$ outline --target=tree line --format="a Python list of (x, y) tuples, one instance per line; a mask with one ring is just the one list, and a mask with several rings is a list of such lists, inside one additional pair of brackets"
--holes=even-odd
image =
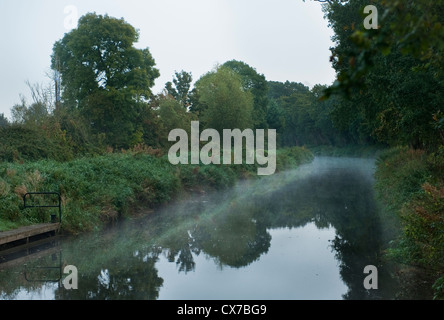
[(443, 0), (433, 1), (422, 0), (411, 2), (397, 2), (385, 0), (370, 1), (378, 10), (378, 29), (367, 29), (363, 27), (364, 9), (370, 2), (365, 0), (342, 1), (338, 0), (328, 0), (324, 5), (325, 16), (334, 32), (335, 45), (332, 49), (332, 64), (337, 73), (337, 81), (327, 89), (326, 97), (338, 94), (347, 98), (333, 111), (336, 122), (342, 127), (351, 128), (357, 134), (368, 136), (392, 146), (403, 145), (434, 152), (444, 145), (444, 115), (442, 105), (444, 94), (443, 54), (444, 46), (444, 4)]
[(31, 92), (32, 102), (28, 103), (24, 98), (11, 108), (12, 124), (1, 114), (0, 121), (3, 148), (1, 154), (1, 160), (25, 160), (43, 157), (55, 157), (59, 160), (70, 159), (78, 155), (94, 154), (109, 150), (129, 149), (140, 146), (163, 150), (170, 144), (167, 140), (169, 131), (176, 128), (189, 129), (191, 120), (200, 120), (202, 128), (212, 128), (219, 130), (226, 128), (277, 129), (279, 146), (300, 146), (310, 144), (342, 144), (359, 141), (347, 132), (338, 130), (332, 121), (331, 114), (339, 100), (335, 98), (325, 101), (320, 101), (325, 85), (316, 85), (311, 89), (301, 83), (271, 81), (243, 61), (232, 60), (216, 66), (193, 83), (192, 73), (182, 70), (174, 73), (172, 81), (167, 82), (162, 93), (153, 94), (152, 88), (160, 73), (148, 48), (136, 49), (133, 45), (138, 41), (139, 32), (124, 20), (89, 12), (80, 18), (78, 26), (54, 44), (51, 60), (50, 84), (46, 87), (42, 85), (27, 83)]
[[(138, 49), (133, 45), (139, 40), (139, 31), (124, 20), (90, 12), (79, 19), (78, 26), (54, 44), (51, 59), (51, 84), (48, 88), (28, 83), (33, 101), (29, 104), (24, 100), (12, 107), (12, 124), (1, 114), (0, 121), (3, 148), (0, 156), (2, 160), (26, 159), (32, 151), (15, 140), (9, 142), (10, 130), (17, 137), (33, 137), (39, 141), (30, 144), (41, 149), (41, 156), (49, 155), (51, 149), (62, 158), (68, 159), (78, 155), (99, 153), (108, 150), (131, 149), (138, 145), (161, 150), (169, 146), (168, 132), (175, 128), (189, 130), (191, 120), (200, 120), (202, 128), (277, 129), (278, 146), (327, 145), (339, 146), (379, 144), (390, 145), (407, 145), (417, 148), (436, 150), (444, 143), (444, 115), (441, 106), (443, 95), (442, 51), (443, 47), (442, 1), (429, 2), (421, 1), (411, 5), (392, 4), (384, 0), (372, 1), (380, 10), (380, 28), (376, 30), (365, 30), (362, 25), (366, 0), (341, 1), (330, 0), (323, 3), (325, 17), (334, 32), (331, 62), (337, 73), (337, 80), (329, 85), (318, 84), (310, 89), (301, 83), (270, 81), (245, 62), (232, 60), (216, 66), (193, 83), (192, 74), (183, 70), (174, 74), (161, 93), (153, 94), (152, 87), (160, 74), (149, 48)], [(406, 34), (406, 24), (413, 25), (413, 32)]]

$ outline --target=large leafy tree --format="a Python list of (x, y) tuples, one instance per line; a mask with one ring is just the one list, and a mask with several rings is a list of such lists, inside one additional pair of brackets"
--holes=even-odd
[(206, 74), (197, 81), (195, 85), (198, 97), (198, 102), (201, 107), (200, 109), (199, 118), (207, 128), (212, 128), (218, 130), (221, 134), (223, 129), (241, 129), (252, 128), (253, 97), (251, 92), (243, 90), (242, 80), (241, 76), (227, 67), (219, 66), (217, 69)]
[(267, 117), (268, 95), (267, 97), (268, 89), (268, 84), (264, 75), (258, 73), (255, 69), (244, 62), (235, 60), (231, 60), (224, 63), (223, 66), (231, 69), (241, 76), (242, 83), (244, 91), (250, 91), (253, 97), (253, 110), (252, 112), (253, 124), (255, 128), (267, 128)]
[(54, 44), (52, 58), (52, 68), (61, 75), (62, 97), (65, 107), (78, 109), (96, 134), (105, 134), (107, 143), (116, 147), (127, 147), (134, 143), (141, 142), (134, 140), (135, 136), (140, 136), (140, 116), (146, 102), (151, 96), (151, 88), (154, 84), (154, 80), (159, 76), (159, 72), (155, 67), (155, 62), (148, 48), (144, 49), (138, 49), (133, 46), (138, 41), (139, 35), (137, 30), (122, 19), (89, 13), (79, 18), (78, 27), (67, 34)]

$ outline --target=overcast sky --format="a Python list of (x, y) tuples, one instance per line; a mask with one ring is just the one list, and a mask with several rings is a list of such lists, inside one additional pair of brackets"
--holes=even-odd
[(332, 30), (328, 27), (319, 3), (310, 0), (223, 0), (41, 0), (0, 0), (0, 30), (1, 34), (0, 67), (0, 112), (10, 119), (10, 110), (13, 105), (20, 102), (20, 93), (31, 103), (30, 92), (25, 82), (49, 84), (46, 74), (50, 69), (50, 57), (54, 43), (70, 31), (70, 22), (77, 12), (77, 19), (90, 11), (123, 19), (140, 31), (140, 40), (135, 46), (139, 48), (149, 48), (161, 75), (156, 81), (153, 92), (159, 94), (167, 81), (171, 81), (176, 70), (191, 72), (194, 82), (217, 65), (233, 59), (242, 61), (254, 68), (268, 80), (301, 82), (310, 87), (316, 84), (332, 84), (335, 74), (329, 62)]

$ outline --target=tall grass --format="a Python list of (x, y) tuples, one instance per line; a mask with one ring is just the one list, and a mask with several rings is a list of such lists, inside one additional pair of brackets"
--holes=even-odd
[[(51, 209), (31, 208), (23, 209), (23, 196), (28, 192), (57, 192), (61, 193), (62, 209), (62, 227), (66, 232), (75, 233), (99, 229), (105, 224), (131, 214), (136, 208), (152, 208), (167, 203), (185, 191), (199, 191), (224, 189), (235, 184), (238, 179), (256, 176), (256, 165), (172, 165), (165, 156), (161, 157), (139, 152), (128, 152), (126, 153), (112, 153), (105, 155), (81, 158), (66, 162), (58, 162), (54, 160), (44, 160), (24, 163), (10, 162), (0, 163), (0, 231), (23, 225), (45, 222), (49, 220)], [(283, 170), (312, 160), (313, 156), (310, 151), (299, 147), (279, 151), (277, 158), (277, 170)], [(54, 199), (37, 198), (41, 205)]]

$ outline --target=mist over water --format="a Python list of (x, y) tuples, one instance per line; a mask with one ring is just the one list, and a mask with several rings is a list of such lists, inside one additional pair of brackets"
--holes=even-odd
[[(103, 232), (60, 239), (59, 250), (12, 268), (0, 267), (0, 298), (7, 299), (266, 299), (394, 299), (396, 288), (379, 257), (383, 243), (382, 227), (373, 190), (374, 159), (364, 159), (317, 157), (313, 162), (297, 169), (255, 179), (242, 181), (230, 190), (193, 196), (176, 202), (141, 218), (129, 219)], [(74, 264), (79, 272), (78, 290), (67, 290), (58, 282), (38, 282), (24, 280), (23, 272), (33, 273), (34, 278), (48, 278), (48, 269), (36, 267), (54, 267)], [(365, 275), (363, 271), (366, 265), (377, 265), (379, 274), (379, 290), (366, 290), (363, 285)]]

